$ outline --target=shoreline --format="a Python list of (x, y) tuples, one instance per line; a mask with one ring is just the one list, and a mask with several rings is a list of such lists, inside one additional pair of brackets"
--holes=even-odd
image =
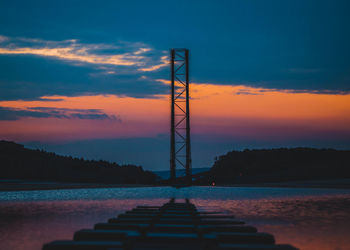
[[(114, 184), (92, 183), (66, 183), (37, 181), (19, 180), (0, 180), (0, 192), (17, 191), (24, 191), (47, 190), (72, 189), (91, 188), (128, 188), (151, 187), (159, 187), (163, 185), (128, 184)], [(343, 189), (350, 189), (350, 179), (334, 179), (332, 180), (319, 180), (297, 181), (282, 182), (270, 183), (246, 184), (228, 184), (216, 185), (216, 187), (265, 187), (288, 188), (320, 188)]]
[(27, 191), (48, 190), (71, 189), (94, 188), (125, 188), (148, 187), (154, 187), (154, 185), (138, 184), (115, 184), (93, 183), (68, 183), (52, 182), (48, 182), (20, 180), (0, 180), (0, 192), (19, 191)]
[(321, 188), (342, 189), (350, 189), (350, 179), (346, 178), (347, 179), (341, 179), (313, 180), (292, 181), (284, 182), (270, 182), (266, 183), (250, 184), (235, 184), (219, 185), (217, 186), (228, 187), (277, 187), (284, 188), (282, 187), (289, 188)]

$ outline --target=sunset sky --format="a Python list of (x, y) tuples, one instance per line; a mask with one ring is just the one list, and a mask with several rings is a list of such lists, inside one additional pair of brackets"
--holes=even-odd
[(211, 167), (215, 157), (234, 149), (308, 146), (344, 149), (350, 149), (350, 1), (344, 1), (185, 1), (12, 1), (0, 1), (0, 140), (11, 140), (27, 146), (90, 159), (103, 159), (120, 163), (138, 164), (149, 170), (165, 170), (169, 168), (170, 94), (169, 79), (170, 75), (169, 48), (188, 48), (190, 52), (190, 81), (193, 167)]

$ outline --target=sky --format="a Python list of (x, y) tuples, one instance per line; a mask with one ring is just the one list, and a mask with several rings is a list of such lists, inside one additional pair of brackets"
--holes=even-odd
[(190, 99), (193, 167), (211, 167), (215, 157), (233, 150), (301, 146), (321, 148), (350, 149), (350, 1), (297, 0), (275, 1), (130, 1), (10, 1), (0, 0), (0, 140), (11, 140), (32, 148), (43, 149), (65, 155), (140, 165), (149, 170), (165, 170), (169, 169), (170, 99), (170, 77), (169, 52), (170, 48), (188, 48), (190, 52)]

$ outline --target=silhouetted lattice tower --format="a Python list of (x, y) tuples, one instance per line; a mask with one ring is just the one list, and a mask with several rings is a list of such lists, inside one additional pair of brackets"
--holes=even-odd
[(171, 131), (170, 164), (170, 177), (173, 184), (175, 183), (176, 175), (176, 166), (179, 165), (185, 168), (186, 172), (186, 180), (187, 184), (191, 185), (191, 155), (190, 132), (190, 121), (189, 98), (189, 53), (188, 49), (171, 49)]

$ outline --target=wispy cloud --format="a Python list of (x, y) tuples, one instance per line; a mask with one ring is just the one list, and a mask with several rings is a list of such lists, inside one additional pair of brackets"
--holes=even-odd
[(142, 57), (133, 55), (128, 53), (124, 54), (107, 56), (105, 55), (90, 54), (86, 48), (77, 49), (73, 47), (51, 48), (30, 48), (0, 48), (0, 54), (28, 54), (41, 56), (54, 57), (60, 59), (76, 61), (87, 63), (98, 64), (107, 64), (119, 66), (126, 66), (139, 65)]
[(151, 51), (151, 49), (149, 48), (141, 48), (133, 53), (136, 55), (137, 55), (145, 53)]
[(261, 93), (256, 93), (249, 91), (238, 91), (234, 94), (239, 95), (261, 95)]
[(160, 69), (160, 68), (165, 67), (169, 65), (169, 61), (167, 56), (162, 56), (160, 60), (160, 63), (152, 66), (140, 68), (138, 69), (141, 71), (147, 72), (148, 71), (154, 71)]
[[(255, 87), (249, 84), (233, 83), (229, 85), (218, 84), (208, 83), (191, 82), (190, 85), (192, 89), (191, 91), (196, 91), (197, 87), (210, 86), (214, 86), (223, 88), (224, 87), (233, 88), (232, 94), (237, 95), (262, 95), (265, 93), (270, 93), (274, 92), (278, 93), (303, 94), (301, 93), (310, 94), (318, 94), (323, 95), (327, 94), (332, 95), (349, 95), (350, 93), (349, 91), (339, 90), (331, 90), (323, 89), (319, 90), (297, 89), (285, 89), (271, 88)], [(155, 81), (161, 83), (165, 85), (170, 85), (172, 81), (164, 79), (155, 79)], [(177, 84), (175, 81), (175, 85)]]
[(40, 39), (24, 38), (12, 38), (4, 36), (0, 36), (0, 55), (32, 55), (55, 58), (55, 59), (69, 61), (77, 63), (84, 63), (100, 65), (121, 66), (129, 66), (141, 71), (154, 71), (166, 66), (166, 56), (162, 56), (162, 52), (155, 51), (149, 46), (145, 44), (137, 42), (133, 43), (127, 42), (120, 42), (116, 44), (92, 44), (80, 43), (78, 40), (74, 39), (59, 41), (48, 41)]
[(15, 108), (9, 107), (0, 107), (0, 120), (18, 120), (22, 118), (28, 117), (35, 118), (48, 118), (71, 119), (78, 119), (101, 120), (111, 120), (121, 122), (120, 118), (114, 115), (108, 115), (102, 111), (98, 109), (71, 109), (63, 108), (41, 107)]

